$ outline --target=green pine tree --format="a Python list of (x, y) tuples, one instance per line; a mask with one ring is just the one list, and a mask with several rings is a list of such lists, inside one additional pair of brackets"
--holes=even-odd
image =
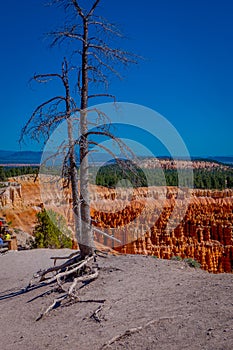
[(51, 210), (46, 211), (44, 208), (41, 212), (37, 213), (37, 224), (34, 230), (35, 244), (35, 248), (72, 248), (72, 244), (71, 233), (66, 224), (65, 220), (63, 216)]

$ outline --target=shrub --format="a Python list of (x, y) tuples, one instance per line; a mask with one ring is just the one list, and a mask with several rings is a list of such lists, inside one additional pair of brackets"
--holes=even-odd
[(182, 258), (179, 256), (172, 256), (170, 260), (177, 261), (182, 261)]
[(65, 220), (63, 216), (51, 210), (46, 211), (44, 208), (41, 212), (37, 213), (37, 224), (35, 227), (33, 234), (35, 238), (34, 247), (37, 248), (72, 248), (71, 231), (67, 227)]
[(201, 264), (195, 260), (191, 258), (185, 258), (184, 261), (185, 262), (191, 267), (196, 268), (200, 268)]

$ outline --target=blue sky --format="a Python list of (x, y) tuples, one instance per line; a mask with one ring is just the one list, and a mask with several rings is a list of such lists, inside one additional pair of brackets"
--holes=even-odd
[[(139, 1), (120, 0), (116, 1), (102, 0), (99, 13), (119, 25), (128, 38), (121, 45), (145, 58), (140, 63), (122, 72), (125, 78), (123, 81), (113, 80), (109, 90), (116, 95), (119, 101), (139, 104), (154, 109), (165, 117), (178, 130), (192, 156), (220, 155), (233, 155), (232, 131), (233, 127), (233, 2), (229, 0), (188, 0), (167, 0), (153, 1), (149, 0)], [(59, 70), (62, 57), (59, 50), (50, 50), (43, 34), (57, 27), (62, 17), (60, 11), (44, 6), (44, 0), (14, 0), (10, 2), (2, 1), (0, 15), (1, 47), (0, 86), (1, 136), (0, 149), (11, 150), (19, 150), (18, 140), (21, 128), (30, 116), (34, 108), (45, 99), (52, 96), (57, 87), (52, 84), (45, 88), (34, 84), (31, 88), (27, 82), (33, 74)], [(38, 145), (28, 142), (22, 149), (35, 150), (39, 149)]]

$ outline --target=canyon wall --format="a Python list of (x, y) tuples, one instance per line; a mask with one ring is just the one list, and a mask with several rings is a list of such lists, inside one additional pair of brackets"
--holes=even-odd
[(5, 218), (7, 222), (11, 222), (11, 227), (20, 229), (31, 234), (36, 221), (36, 213), (41, 210), (41, 206), (40, 191), (38, 181), (35, 181), (35, 175), (24, 175), (9, 179), (9, 182), (5, 183), (7, 185), (0, 188), (0, 216)]
[(3, 182), (1, 183), (0, 192), (0, 208), (12, 208), (16, 206), (21, 207), (22, 205), (22, 191), (21, 186), (19, 183), (15, 182)]
[[(195, 190), (191, 191), (191, 196), (187, 205), (187, 210), (183, 218), (181, 219), (179, 210), (187, 198), (187, 193), (183, 192), (183, 199), (176, 199), (177, 193), (177, 189), (171, 188), (166, 189), (154, 190), (154, 199), (145, 208), (142, 201), (131, 201), (131, 205), (126, 206), (124, 209), (120, 209), (115, 212), (111, 209), (107, 212), (107, 202), (105, 203), (106, 207), (93, 210), (92, 215), (96, 225), (123, 242), (123, 245), (114, 248), (122, 253), (152, 255), (162, 258), (169, 259), (174, 256), (179, 256), (182, 258), (191, 258), (196, 260), (201, 263), (202, 268), (210, 272), (232, 272), (233, 266), (233, 190), (218, 191), (202, 190)], [(114, 246), (111, 239), (97, 235), (97, 239), (102, 243)], [(105, 201), (108, 197), (114, 199), (114, 190), (105, 191)], [(172, 224), (178, 218), (179, 225)], [(141, 188), (141, 192), (145, 191), (145, 198), (147, 192)], [(142, 197), (138, 195), (137, 198)], [(172, 213), (173, 217), (171, 221)]]
[[(109, 189), (102, 187), (91, 186), (91, 213), (93, 221), (93, 227), (102, 230), (109, 235), (114, 237), (117, 241), (102, 235), (94, 230), (95, 241), (113, 248), (123, 253), (153, 255), (162, 258), (170, 259), (172, 256), (189, 257), (199, 261), (204, 269), (211, 272), (232, 272), (233, 266), (233, 190), (227, 189), (223, 191), (177, 189), (173, 187), (158, 187), (133, 189)], [(22, 176), (13, 179), (7, 188), (1, 188), (0, 203), (0, 216), (4, 216), (7, 221), (12, 221), (12, 226), (32, 234), (36, 219), (36, 213), (43, 207), (38, 179), (33, 176)], [(55, 187), (45, 192), (47, 197), (42, 199), (46, 208), (51, 208), (65, 215), (69, 226), (73, 227), (72, 202), (69, 189), (60, 190), (60, 186), (55, 192)]]

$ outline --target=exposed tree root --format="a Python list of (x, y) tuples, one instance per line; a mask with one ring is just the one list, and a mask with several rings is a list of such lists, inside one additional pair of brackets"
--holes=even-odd
[(115, 336), (102, 346), (100, 350), (108, 349), (108, 348), (116, 342), (120, 340), (128, 337), (135, 333), (139, 332), (145, 328), (153, 324), (158, 323), (163, 320), (168, 320), (172, 317), (163, 317), (165, 318), (155, 319), (148, 322), (143, 326), (141, 326), (133, 328), (127, 330), (123, 333)]
[(53, 309), (59, 306), (60, 306), (62, 299), (63, 301), (66, 297), (66, 295), (63, 296), (59, 298), (55, 299), (54, 299), (53, 303), (42, 313), (40, 314), (36, 320), (37, 321), (39, 320), (47, 314)]
[(96, 322), (100, 323), (101, 321), (101, 320), (98, 314), (99, 314), (102, 309), (103, 309), (104, 305), (100, 305), (94, 312), (90, 317), (91, 318), (95, 320)]
[(98, 276), (98, 267), (94, 267), (93, 269), (93, 273), (79, 277), (76, 277), (73, 282), (68, 291), (68, 294), (71, 296), (73, 296), (73, 292), (78, 282), (85, 282), (89, 281), (88, 282), (93, 280), (97, 278)]
[[(47, 285), (51, 285), (51, 292), (58, 292), (64, 294), (59, 297), (54, 299), (52, 303), (45, 311), (41, 313), (37, 319), (37, 321), (44, 317), (46, 315), (52, 310), (67, 303), (73, 303), (79, 301), (79, 297), (76, 291), (76, 287), (79, 282), (86, 283), (93, 281), (98, 277), (99, 271), (98, 265), (96, 262), (97, 256), (104, 257), (108, 254), (100, 251), (95, 251), (94, 255), (89, 256), (82, 260), (79, 252), (74, 253), (66, 257), (53, 257), (50, 259), (54, 259), (54, 266), (47, 269), (38, 271), (25, 289), (25, 292), (33, 288), (38, 288)], [(103, 306), (101, 306), (94, 312), (93, 317), (95, 320), (99, 322), (98, 314)], [(57, 260), (61, 260), (64, 259), (68, 260), (59, 265), (56, 265)], [(48, 291), (43, 294), (48, 294)]]
[(140, 327), (133, 328), (126, 330), (123, 334), (117, 335), (111, 339), (101, 347), (101, 350), (104, 349), (102, 350), (106, 349), (117, 341), (118, 341), (125, 338), (130, 335), (135, 333), (141, 331), (143, 327), (140, 326)]
[(66, 257), (61, 257), (61, 259), (68, 259), (66, 262), (60, 265), (56, 266), (55, 266), (57, 258), (59, 257), (50, 258), (53, 259), (54, 259), (54, 266), (49, 268), (45, 270), (39, 271), (32, 277), (37, 278), (41, 277), (40, 278), (40, 282), (44, 280), (46, 275), (50, 273), (58, 271), (64, 269), (77, 263), (81, 260), (81, 257), (79, 253), (74, 254), (76, 255), (71, 254), (70, 256)]

